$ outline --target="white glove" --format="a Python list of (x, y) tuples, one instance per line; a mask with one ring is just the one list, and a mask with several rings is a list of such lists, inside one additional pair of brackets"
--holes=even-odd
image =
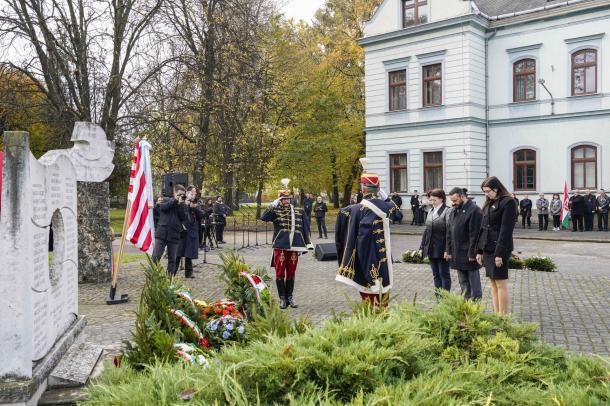
[(380, 188), (378, 195), (379, 195), (380, 199), (384, 200), (387, 199), (388, 196), (383, 189)]
[(307, 244), (306, 248), (309, 250), (314, 250), (314, 247), (312, 243), (308, 243), (310, 244)]
[(271, 205), (274, 207), (278, 207), (280, 203), (280, 199), (279, 198), (275, 200), (274, 200)]

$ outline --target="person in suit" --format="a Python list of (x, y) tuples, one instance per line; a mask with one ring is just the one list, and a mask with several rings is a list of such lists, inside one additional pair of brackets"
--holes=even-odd
[(184, 230), (183, 224), (186, 218), (186, 192), (184, 187), (177, 184), (174, 188), (174, 194), (172, 198), (165, 199), (159, 206), (160, 214), (158, 226), (155, 232), (155, 243), (153, 251), (152, 259), (158, 263), (161, 259), (167, 247), (168, 260), (167, 271), (170, 276), (176, 275), (176, 263), (177, 253), (181, 238), (181, 234)]
[(302, 206), (305, 213), (309, 221), (311, 220), (311, 215), (313, 207), (314, 202), (311, 196), (308, 192), (302, 202)]
[(155, 229), (157, 228), (161, 213), (160, 208), (161, 202), (162, 204), (164, 199), (161, 195), (157, 200), (153, 208), (153, 222)]
[(328, 211), (326, 203), (323, 200), (321, 196), (318, 196), (314, 205), (313, 210), (315, 214), (318, 229), (319, 233), (319, 238), (323, 238), (327, 239), (327, 228), (325, 224), (325, 216), (327, 211)]
[(213, 206), (213, 212), (215, 217), (216, 227), (216, 239), (218, 244), (222, 244), (226, 243), (223, 238), (224, 238), (224, 229), (227, 223), (226, 217), (229, 213), (229, 209), (223, 202), (222, 196), (218, 195), (215, 202)]
[(414, 190), (414, 192), (412, 196), (411, 195), (410, 203), (413, 216), (412, 220), (411, 225), (421, 225), (419, 217), (420, 215), (419, 210), (420, 212), (420, 200), (418, 192), (418, 190)]
[[(515, 201), (517, 207), (519, 207), (519, 200), (516, 195), (517, 194), (513, 193), (511, 195)], [(519, 212), (518, 210), (515, 216), (515, 225), (518, 222)]]
[(198, 259), (199, 243), (199, 232), (204, 214), (199, 204), (197, 197), (197, 190), (195, 186), (188, 186), (186, 193), (187, 198), (185, 203), (186, 207), (186, 214), (184, 222), (185, 231), (181, 234), (181, 238), (177, 253), (176, 262), (176, 268), (177, 270), (183, 257), (185, 261), (185, 278), (194, 278), (193, 271), (193, 259)]
[(522, 218), (522, 228), (526, 229), (525, 228), (527, 222), (527, 229), (531, 228), (531, 221), (532, 209), (533, 205), (531, 200), (530, 200), (528, 195), (525, 195), (524, 199), (519, 203), (520, 211)]
[(573, 196), (569, 200), (569, 205), (571, 213), (571, 217), (573, 225), (573, 233), (578, 231), (583, 232), (584, 228), (583, 221), (586, 208), (585, 205), (585, 200), (578, 190), (575, 190)]
[(447, 216), (447, 230), (445, 259), (449, 261), (452, 268), (457, 270), (462, 295), (468, 300), (480, 300), (482, 296), (479, 268), (480, 267), (476, 260), (477, 248), (477, 240), (480, 229), (482, 217), (480, 208), (471, 200), (467, 196), (463, 188), (455, 187), (448, 193), (454, 209)]
[(357, 289), (363, 301), (367, 301), (375, 306), (387, 303), (386, 299), (392, 287), (392, 262), (389, 218), (393, 211), (397, 209), (395, 203), (391, 201), (385, 201), (385, 196), (381, 198), (380, 182), (377, 174), (366, 171), (367, 159), (363, 157), (360, 161), (364, 169), (360, 180), (363, 199), (360, 203), (343, 208), (338, 212), (335, 231), (335, 242), (337, 249), (339, 269), (335, 280)]
[(447, 291), (451, 291), (451, 279), (449, 263), (444, 257), (446, 247), (447, 219), (447, 215), (451, 210), (446, 204), (446, 193), (441, 189), (433, 189), (430, 193), (430, 199), (432, 207), (425, 224), (425, 228), (420, 246), (420, 250), (423, 256), (429, 258), (432, 272), (435, 289), (443, 289)]
[(203, 225), (203, 238), (201, 242), (201, 246), (206, 252), (214, 248), (213, 233), (215, 233), (214, 226), (213, 202), (211, 198), (207, 198), (202, 208), (203, 212), (202, 227)]
[(298, 307), (293, 298), (296, 273), (299, 256), (311, 248), (309, 224), (303, 209), (296, 208), (291, 204), (292, 194), (288, 187), (289, 179), (283, 179), (283, 188), (279, 190), (278, 197), (261, 215), (261, 221), (273, 222), (274, 229), (272, 240), (273, 251), (272, 255), (271, 266), (275, 268), (276, 278), (276, 285), (280, 299), (279, 307), (284, 310), (289, 306), (293, 308)]
[(584, 197), (585, 201), (585, 211), (584, 215), (585, 231), (593, 231), (593, 221), (596, 213), (598, 209), (597, 206), (597, 199), (595, 195), (588, 189)]
[(598, 216), (598, 231), (608, 231), (608, 215), (610, 204), (610, 197), (608, 197), (603, 189), (601, 189), (600, 194), (597, 198)]
[(497, 177), (493, 176), (484, 180), (481, 187), (486, 196), (486, 200), (483, 209), (482, 223), (479, 234), (477, 247), (478, 251), (476, 258), (477, 263), (485, 268), (486, 275), (490, 280), (494, 312), (501, 315), (507, 314), (509, 302), (508, 279), (508, 266), (513, 247), (514, 218), (517, 208), (513, 198)]
[(537, 199), (536, 204), (539, 226), (539, 231), (547, 231), (548, 227), (549, 211), (549, 207), (550, 205), (548, 199), (545, 198), (544, 193), (539, 193), (539, 199)]

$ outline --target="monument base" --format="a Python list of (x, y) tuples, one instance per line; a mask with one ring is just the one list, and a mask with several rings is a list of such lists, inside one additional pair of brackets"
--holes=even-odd
[(48, 384), (48, 377), (85, 327), (87, 323), (85, 316), (78, 316), (64, 334), (59, 338), (46, 356), (40, 360), (34, 363), (32, 379), (17, 379), (13, 380), (5, 379), (0, 380), (0, 406), (10, 405), (13, 406), (25, 406), (36, 405), (38, 401), (46, 389)]

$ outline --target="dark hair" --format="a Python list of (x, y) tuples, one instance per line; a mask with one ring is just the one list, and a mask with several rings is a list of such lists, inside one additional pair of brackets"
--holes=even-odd
[(187, 187), (187, 191), (190, 191), (194, 189), (197, 189), (195, 185), (190, 185)]
[(458, 187), (454, 187), (449, 191), (448, 195), (452, 195), (457, 194), (460, 196), (467, 196), (467, 189)]
[(176, 185), (175, 185), (173, 189), (175, 191), (173, 192), (181, 191), (185, 191), (185, 189), (183, 185), (178, 184)]
[[(491, 189), (496, 191), (497, 195), (497, 198), (506, 197), (512, 197), (509, 192), (506, 188), (496, 176), (492, 176), (487, 178), (483, 181), (481, 185), (482, 191), (485, 186)], [(483, 209), (485, 209), (490, 203), (491, 199), (487, 196)]]
[(433, 196), (434, 197), (440, 198), (443, 202), (444, 203), (446, 203), (446, 195), (444, 191), (444, 190), (437, 188), (438, 189), (434, 189), (429, 192), (429, 197)]
[(560, 198), (560, 197), (558, 193), (555, 193), (552, 195), (553, 199), (556, 195), (559, 200)]

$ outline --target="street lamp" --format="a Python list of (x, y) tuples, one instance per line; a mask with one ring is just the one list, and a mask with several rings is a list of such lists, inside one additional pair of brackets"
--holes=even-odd
[(551, 115), (554, 115), (554, 107), (555, 103), (554, 98), (552, 94), (549, 90), (545, 84), (545, 80), (541, 78), (541, 79), (538, 80), (538, 82), (547, 92), (551, 98), (551, 106), (552, 108)]

